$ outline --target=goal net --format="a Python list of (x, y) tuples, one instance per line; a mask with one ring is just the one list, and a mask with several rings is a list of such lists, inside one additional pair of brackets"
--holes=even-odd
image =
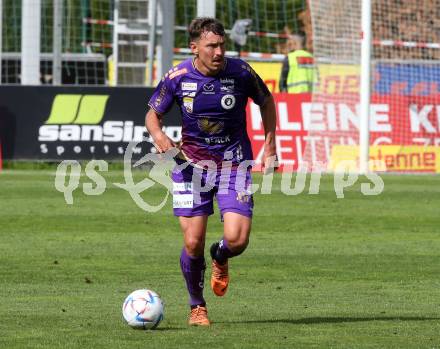
[[(61, 3), (61, 29), (62, 84), (87, 85), (101, 85), (106, 83), (107, 75), (107, 65), (106, 58), (111, 52), (112, 28), (107, 24), (113, 12), (113, 1), (105, 0), (84, 0), (80, 1), (64, 0)], [(1, 50), (2, 66), (1, 82), (9, 84), (19, 84), (21, 80), (22, 1), (16, 0), (1, 0), (2, 8), (2, 17), (1, 26), (2, 31)], [(52, 70), (54, 37), (54, 0), (40, 0), (41, 5), (40, 78), (42, 84), (51, 84), (53, 80)]]
[[(439, 130), (440, 110), (440, 0), (422, 1), (373, 0), (372, 5), (371, 97), (369, 126), (370, 160), (378, 160), (375, 166), (371, 165), (370, 169), (378, 171), (409, 172), (438, 172), (440, 136)], [(340, 160), (359, 160), (359, 102), (361, 50), (361, 0), (333, 0), (329, 1), (309, 0), (312, 18), (314, 55), (319, 77), (319, 83), (312, 96), (312, 103), (303, 108), (303, 116), (308, 133), (302, 140), (303, 154), (302, 160), (332, 170)]]

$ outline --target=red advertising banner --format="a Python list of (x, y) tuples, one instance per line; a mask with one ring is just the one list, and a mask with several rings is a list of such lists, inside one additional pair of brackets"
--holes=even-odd
[[(358, 95), (338, 97), (334, 96), (316, 96), (312, 104), (310, 94), (291, 94), (282, 93), (274, 95), (277, 111), (277, 144), (279, 161), (283, 165), (293, 165), (293, 169), (297, 169), (298, 164), (305, 161), (312, 164), (318, 161), (328, 167), (333, 157), (341, 158), (337, 153), (341, 150), (340, 146), (347, 146), (353, 148), (352, 154), (357, 154), (354, 150), (359, 144), (359, 110)], [(422, 152), (424, 147), (436, 150), (435, 154), (439, 153), (440, 145), (440, 95), (421, 96), (377, 95), (372, 95), (372, 100), (370, 108), (370, 146), (375, 147), (370, 150), (371, 159), (376, 159), (379, 154), (392, 152), (399, 158), (399, 148), (401, 153), (409, 154), (413, 152)], [(250, 102), (247, 107), (247, 129), (253, 145), (253, 149), (257, 164), (261, 161), (264, 139), (264, 134), (259, 107)], [(440, 167), (433, 165), (430, 157), (430, 168), (424, 168), (422, 162), (416, 166), (410, 166), (409, 160), (404, 163), (403, 154), (399, 161), (399, 166), (389, 166), (381, 170), (428, 172)], [(434, 159), (440, 165), (440, 159)], [(414, 162), (419, 158), (413, 157)]]

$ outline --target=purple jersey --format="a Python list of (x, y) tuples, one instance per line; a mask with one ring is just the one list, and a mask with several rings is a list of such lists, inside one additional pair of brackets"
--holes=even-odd
[(192, 59), (187, 59), (172, 69), (162, 78), (148, 104), (152, 108), (160, 114), (167, 113), (175, 100), (181, 111), (182, 119), (182, 140), (181, 149), (186, 158), (194, 163), (203, 160), (212, 160), (219, 164), (226, 158), (236, 164), (244, 160), (252, 160), (253, 156), (250, 142), (246, 129), (246, 104), (249, 96), (257, 105), (262, 105), (270, 94), (269, 90), (261, 79), (248, 64), (240, 59), (225, 58), (225, 67), (215, 76), (206, 76), (196, 69)]

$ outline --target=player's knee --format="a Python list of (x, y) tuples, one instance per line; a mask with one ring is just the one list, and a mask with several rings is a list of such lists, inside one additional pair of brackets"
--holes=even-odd
[(228, 240), (228, 247), (233, 253), (237, 254), (237, 255), (242, 253), (247, 247), (249, 243), (249, 236), (247, 235), (245, 236), (240, 236), (235, 239)]
[(194, 238), (188, 238), (186, 239), (185, 240), (185, 246), (187, 253), (191, 256), (199, 256), (203, 255), (204, 249), (204, 243), (200, 239)]

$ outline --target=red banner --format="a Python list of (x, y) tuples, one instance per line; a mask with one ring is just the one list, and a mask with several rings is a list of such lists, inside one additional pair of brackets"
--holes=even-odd
[[(281, 93), (274, 95), (277, 111), (277, 144), (279, 161), (284, 165), (291, 164), (296, 169), (299, 162), (306, 161), (313, 163), (317, 161), (327, 164), (332, 156), (333, 146), (338, 145), (359, 146), (359, 99), (358, 95), (338, 97), (334, 96), (315, 96), (313, 104), (310, 94), (291, 94)], [(407, 146), (440, 146), (440, 95), (426, 96), (373, 95), (370, 110), (370, 146), (396, 145)], [(253, 149), (257, 164), (261, 161), (264, 139), (264, 134), (259, 107), (250, 102), (247, 107), (247, 129), (253, 145)]]

